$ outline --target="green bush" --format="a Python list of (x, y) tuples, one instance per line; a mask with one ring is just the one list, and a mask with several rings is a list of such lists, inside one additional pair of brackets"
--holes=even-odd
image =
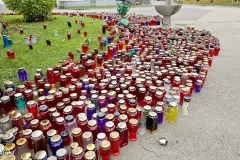
[(7, 5), (8, 9), (10, 9), (18, 13), (23, 14), (24, 18), (27, 22), (33, 22), (37, 19), (39, 19), (41, 21), (43, 21), (48, 20), (51, 14), (51, 12), (55, 5), (55, 0), (3, 0), (6, 5)]

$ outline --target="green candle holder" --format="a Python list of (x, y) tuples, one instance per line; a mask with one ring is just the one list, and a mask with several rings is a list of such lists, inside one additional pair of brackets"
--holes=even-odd
[(123, 2), (121, 3), (117, 3), (117, 10), (118, 12), (122, 17), (121, 21), (120, 19), (120, 24), (125, 27), (127, 27), (129, 24), (129, 22), (125, 17), (127, 13), (130, 9), (130, 5), (129, 5), (124, 1), (126, 0), (117, 0)]

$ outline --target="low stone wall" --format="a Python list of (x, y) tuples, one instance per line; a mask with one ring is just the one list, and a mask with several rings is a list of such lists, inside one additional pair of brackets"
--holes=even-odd
[(75, 1), (68, 0), (63, 1), (65, 2), (61, 2), (57, 1), (57, 4), (58, 8), (65, 7), (71, 7), (86, 6), (109, 6), (116, 5), (116, 0), (78, 0), (80, 1), (73, 0)]

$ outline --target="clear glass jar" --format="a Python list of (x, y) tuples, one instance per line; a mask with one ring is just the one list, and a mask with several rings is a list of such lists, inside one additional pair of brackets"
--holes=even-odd
[(0, 127), (3, 133), (6, 133), (6, 131), (12, 128), (12, 123), (9, 117), (3, 117), (5, 118), (1, 118), (0, 121)]

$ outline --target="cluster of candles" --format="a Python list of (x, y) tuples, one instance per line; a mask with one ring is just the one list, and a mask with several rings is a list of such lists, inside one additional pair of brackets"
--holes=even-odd
[(137, 134), (143, 134), (147, 131), (151, 134), (157, 133), (158, 126), (166, 120), (171, 123), (176, 122), (179, 111), (187, 117), (189, 104), (193, 92), (199, 93), (203, 87), (209, 68), (212, 64), (213, 57), (218, 55), (220, 48), (219, 40), (206, 31), (198, 31), (193, 28), (181, 29), (173, 29), (151, 28), (140, 25), (131, 25), (130, 27), (120, 29), (119, 38), (116, 44), (109, 40), (108, 45), (101, 46), (101, 39), (99, 49), (94, 49), (90, 55), (83, 50), (80, 54), (80, 62), (75, 62), (73, 54), (69, 54), (70, 60), (61, 61), (61, 65), (50, 67), (45, 74), (39, 68), (34, 77), (34, 82), (29, 82), (27, 71), (20, 67), (18, 73), (19, 79), (25, 84), (15, 87), (13, 82), (5, 81), (5, 94), (1, 90), (0, 97), (1, 112), (0, 127), (1, 131), (0, 158), (9, 157), (13, 160), (17, 158), (23, 160), (35, 159), (40, 160), (94, 160), (100, 157), (104, 160), (108, 160), (113, 156), (119, 156), (120, 148), (128, 145), (128, 141), (137, 141)]

